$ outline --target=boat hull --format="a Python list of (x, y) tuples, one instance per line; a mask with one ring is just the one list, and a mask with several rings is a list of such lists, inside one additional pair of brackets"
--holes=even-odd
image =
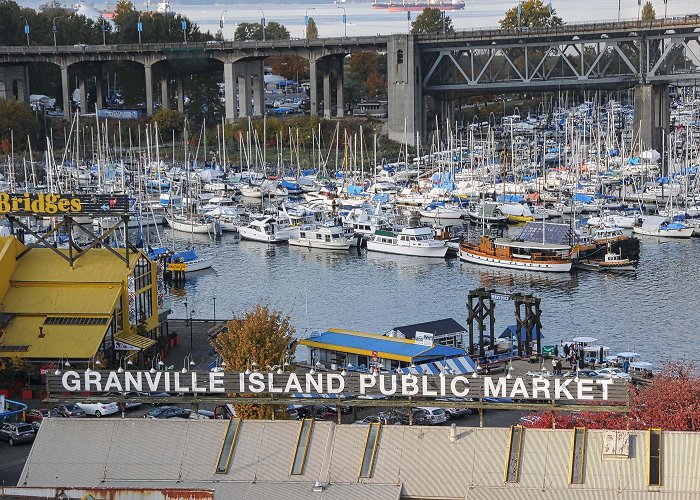
[(214, 222), (202, 224), (203, 223), (195, 223), (184, 221), (180, 221), (170, 218), (165, 217), (165, 219), (170, 227), (175, 230), (183, 232), (200, 234), (213, 233), (215, 232)]
[(346, 251), (351, 247), (351, 242), (346, 240), (339, 242), (329, 242), (304, 239), (289, 239), (288, 242), (290, 246), (294, 246), (308, 248), (330, 250)]
[(694, 229), (690, 227), (679, 229), (662, 230), (646, 229), (642, 227), (634, 227), (633, 232), (637, 234), (648, 236), (662, 237), (667, 238), (689, 238), (693, 235)]
[(185, 273), (199, 271), (210, 268), (212, 267), (214, 260), (213, 258), (201, 258), (194, 261), (186, 262), (186, 266)]
[(383, 243), (378, 243), (371, 240), (367, 242), (367, 250), (391, 254), (417, 257), (440, 258), (445, 258), (448, 248), (446, 245), (438, 246), (416, 247), (395, 245)]
[(489, 256), (477, 253), (470, 252), (460, 249), (459, 254), (460, 260), (467, 262), (501, 268), (526, 270), (530, 271), (553, 272), (570, 272), (572, 265), (572, 261), (556, 262), (552, 261), (542, 262), (534, 262), (518, 261), (507, 259), (501, 259), (493, 256)]
[(238, 232), (241, 238), (246, 240), (267, 243), (278, 243), (282, 242), (287, 241), (288, 238), (281, 237), (277, 234), (271, 234), (263, 233), (247, 227), (239, 227)]

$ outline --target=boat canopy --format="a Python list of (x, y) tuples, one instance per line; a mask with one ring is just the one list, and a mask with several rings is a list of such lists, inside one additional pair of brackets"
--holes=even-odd
[(476, 364), (469, 356), (464, 356), (438, 361), (417, 364), (398, 370), (402, 374), (439, 374), (444, 371), (447, 374), (461, 375), (475, 372), (477, 369)]
[(572, 339), (573, 342), (588, 344), (595, 342), (597, 342), (598, 339), (588, 336), (580, 336)]
[[(517, 340), (516, 332), (517, 330), (517, 325), (509, 325), (498, 338), (502, 339), (506, 339)], [(533, 326), (533, 340), (535, 340), (539, 337), (541, 340), (544, 336), (539, 330), (537, 326)], [(522, 342), (526, 341), (526, 331), (523, 326), (520, 331), (520, 338)]]
[(544, 243), (525, 241), (513, 241), (503, 238), (498, 238), (494, 240), (494, 245), (504, 247), (520, 248), (530, 250), (541, 250), (558, 251), (569, 250), (569, 245), (563, 245)]

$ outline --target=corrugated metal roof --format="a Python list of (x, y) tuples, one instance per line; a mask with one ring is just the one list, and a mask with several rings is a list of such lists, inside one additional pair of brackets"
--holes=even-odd
[(119, 285), (105, 286), (24, 286), (16, 285), (11, 286), (1, 302), (5, 313), (20, 314), (49, 315), (53, 314), (68, 315), (106, 316), (110, 315), (122, 289)]
[(142, 350), (146, 349), (150, 347), (156, 343), (156, 341), (152, 339), (143, 336), (122, 331), (119, 335), (115, 336), (115, 340), (120, 341)]
[(463, 353), (462, 350), (445, 346), (439, 346), (433, 347), (417, 344), (410, 340), (385, 337), (381, 335), (367, 334), (360, 334), (353, 332), (328, 331), (318, 336), (303, 340), (300, 342), (308, 346), (341, 351), (348, 349), (358, 350), (370, 356), (374, 350), (382, 357), (399, 357), (407, 360), (424, 356), (439, 357), (445, 357), (456, 356)]
[(405, 338), (414, 339), (416, 332), (432, 333), (438, 336), (456, 333), (466, 332), (466, 329), (455, 320), (451, 318), (444, 319), (408, 325), (393, 328), (393, 331), (401, 333)]
[[(129, 272), (126, 264), (106, 249), (91, 249), (82, 256), (76, 260), (72, 269), (67, 261), (56, 254), (53, 250), (44, 248), (34, 248), (17, 261), (17, 266), (11, 277), (12, 282), (50, 282), (83, 283), (89, 282), (98, 283), (121, 283)], [(130, 267), (132, 269), (141, 254), (130, 252)], [(115, 251), (123, 255), (126, 251), (123, 249), (115, 249)], [(63, 251), (66, 255), (68, 251)]]
[[(0, 338), (0, 355), (8, 357), (18, 357), (34, 359), (59, 359), (68, 356), (72, 359), (84, 359), (92, 357), (96, 352), (106, 333), (107, 325), (44, 325), (45, 316), (15, 316), (8, 325)], [(12, 351), (6, 350), (11, 346), (28, 346), (28, 350), (18, 351)], [(39, 327), (43, 327), (43, 337), (39, 338)]]
[[(382, 426), (372, 478), (357, 479), (368, 426), (352, 425), (338, 426), (330, 422), (318, 422), (309, 449), (309, 460), (303, 479), (291, 478), (289, 474), (299, 422), (248, 421), (243, 423), (228, 475), (215, 475), (213, 470), (228, 422), (219, 420), (199, 421), (186, 420), (174, 421), (135, 419), (46, 419), (27, 460), (20, 483), (32, 486), (117, 486), (137, 483), (143, 487), (168, 486), (214, 488), (220, 498), (342, 498), (394, 498), (398, 498), (398, 484), (403, 496), (413, 498), (570, 499), (575, 500), (618, 499), (700, 499), (700, 473), (695, 458), (700, 450), (700, 433), (663, 432), (663, 479), (661, 488), (648, 488), (647, 483), (647, 432), (631, 431), (630, 457), (625, 459), (607, 459), (602, 456), (603, 431), (589, 430), (587, 434), (583, 485), (569, 485), (569, 466), (572, 430), (524, 430), (519, 483), (503, 483), (509, 436), (508, 428), (457, 428), (457, 442), (449, 441), (449, 427)], [(322, 495), (311, 491), (314, 481), (330, 482)]]

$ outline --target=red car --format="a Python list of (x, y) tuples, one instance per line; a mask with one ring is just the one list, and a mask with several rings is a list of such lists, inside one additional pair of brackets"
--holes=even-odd
[(46, 409), (33, 409), (25, 411), (25, 422), (28, 423), (39, 422), (46, 418), (54, 415), (54, 413)]

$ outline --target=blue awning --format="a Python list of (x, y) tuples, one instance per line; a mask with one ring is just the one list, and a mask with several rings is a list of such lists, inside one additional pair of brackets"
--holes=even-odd
[[(505, 339), (512, 339), (515, 341), (517, 341), (516, 331), (518, 327), (515, 325), (509, 325), (498, 338)], [(539, 332), (537, 326), (533, 326), (532, 339), (535, 340), (539, 337), (541, 340), (545, 336)], [(521, 343), (522, 342), (526, 341), (526, 332), (524, 326), (520, 332)]]
[(416, 364), (413, 366), (401, 369), (399, 373), (406, 374), (438, 374), (444, 371), (447, 374), (451, 374), (455, 375), (466, 374), (476, 371), (476, 365), (474, 361), (466, 355), (461, 357), (451, 358), (433, 362)]

